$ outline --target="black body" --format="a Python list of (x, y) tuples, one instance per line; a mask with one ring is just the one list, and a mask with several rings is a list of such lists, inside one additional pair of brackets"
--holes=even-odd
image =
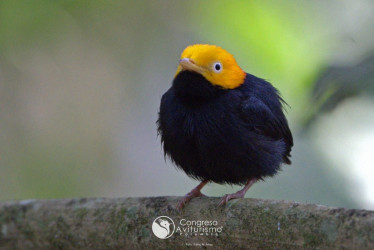
[(293, 138), (282, 110), (283, 101), (274, 87), (266, 81), (249, 74), (246, 75), (245, 82), (239, 87), (235, 89), (223, 89), (213, 85), (201, 75), (190, 71), (183, 71), (176, 76), (171, 87), (163, 96), (161, 102), (158, 122), (158, 128), (165, 154), (169, 156), (176, 165), (181, 168), (190, 176), (199, 180), (209, 180), (217, 183), (244, 184), (248, 179), (272, 176), (277, 173), (282, 163), (290, 164), (290, 152), (293, 145)]

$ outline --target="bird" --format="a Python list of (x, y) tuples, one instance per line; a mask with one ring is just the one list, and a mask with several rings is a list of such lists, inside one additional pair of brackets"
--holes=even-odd
[(177, 205), (177, 209), (181, 210), (192, 198), (204, 196), (200, 191), (208, 182), (233, 185), (244, 185), (243, 189), (231, 194), (224, 195), (218, 205), (223, 206), (233, 199), (243, 198), (250, 187), (255, 183), (262, 180), (266, 177), (272, 177), (278, 173), (282, 164), (291, 164), (290, 153), (293, 146), (293, 137), (284, 113), (287, 104), (281, 96), (278, 90), (269, 82), (244, 71), (238, 64), (233, 55), (219, 46), (207, 44), (193, 44), (185, 48), (182, 53), (170, 88), (162, 95), (157, 122), (157, 129), (160, 136), (165, 158), (169, 157), (173, 163), (190, 177), (201, 183), (184, 196)]

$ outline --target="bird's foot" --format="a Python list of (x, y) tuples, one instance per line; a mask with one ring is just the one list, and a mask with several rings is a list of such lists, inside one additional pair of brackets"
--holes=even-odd
[(179, 212), (184, 208), (185, 204), (189, 202), (191, 200), (196, 197), (206, 197), (206, 195), (202, 194), (200, 190), (207, 182), (208, 181), (201, 182), (198, 186), (193, 189), (180, 200), (176, 207), (176, 208)]
[(244, 191), (245, 190), (241, 190), (235, 193), (229, 194), (224, 195), (221, 200), (219, 204), (219, 206), (221, 206), (225, 205), (228, 201), (233, 199), (244, 198), (244, 196), (246, 192), (246, 190)]
[(200, 192), (200, 190), (193, 189), (193, 190), (184, 196), (179, 202), (176, 207), (178, 211), (180, 211), (184, 208), (185, 204), (186, 204), (191, 200), (196, 197), (206, 197), (205, 195)]
[(258, 181), (257, 177), (252, 179), (249, 179), (243, 189), (240, 190), (235, 193), (229, 194), (224, 195), (221, 200), (219, 204), (219, 206), (221, 206), (225, 205), (228, 201), (233, 199), (244, 198), (245, 195), (248, 190), (254, 183)]

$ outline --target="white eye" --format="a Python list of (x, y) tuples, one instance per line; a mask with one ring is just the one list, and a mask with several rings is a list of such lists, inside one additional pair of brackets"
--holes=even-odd
[(223, 67), (221, 63), (219, 62), (217, 62), (213, 64), (213, 69), (216, 73), (220, 73), (222, 71)]

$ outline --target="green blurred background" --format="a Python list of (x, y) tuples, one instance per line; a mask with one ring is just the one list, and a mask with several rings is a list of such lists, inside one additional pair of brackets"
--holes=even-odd
[[(170, 86), (180, 54), (187, 45), (197, 43), (209, 43), (219, 45), (233, 54), (244, 70), (273, 82), (291, 107), (287, 114), (295, 139), (292, 155), (293, 164), (285, 167), (278, 176), (256, 185), (247, 193), (247, 197), (290, 200), (344, 207), (374, 209), (374, 2), (370, 0), (288, 1), (103, 1), (1, 0), (0, 5), (0, 200), (43, 198), (183, 195), (197, 184), (163, 158), (155, 123), (161, 96)], [(217, 196), (238, 190), (239, 186), (225, 186), (210, 183), (205, 190), (206, 195)]]

